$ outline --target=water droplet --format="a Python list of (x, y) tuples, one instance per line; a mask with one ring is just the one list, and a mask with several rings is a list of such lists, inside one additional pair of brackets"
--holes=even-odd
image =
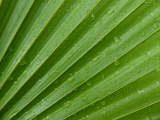
[(141, 35), (144, 37), (145, 35), (146, 34), (142, 31)]
[(154, 25), (154, 28), (159, 28), (158, 24), (156, 22)]
[(86, 84), (87, 86), (91, 86), (91, 82), (89, 81), (87, 81)]
[(111, 50), (109, 48), (106, 52), (107, 55), (111, 53)]
[(101, 111), (102, 114), (105, 114), (106, 113), (105, 108), (102, 108)]
[(115, 60), (114, 63), (115, 66), (118, 66), (120, 64), (119, 60)]
[(86, 70), (90, 67), (87, 66), (83, 68), (85, 69)]
[(140, 73), (141, 72), (138, 68), (137, 72)]
[(110, 14), (115, 12), (113, 8), (110, 8), (108, 12), (106, 13)]
[(88, 103), (89, 102), (87, 98), (85, 97), (83, 97), (82, 100), (86, 103)]
[(102, 56), (98, 56), (96, 57), (91, 61), (95, 62)]
[(64, 103), (64, 106), (68, 108), (69, 107), (71, 106), (71, 101), (68, 101)]
[(105, 101), (102, 101), (101, 104), (102, 105), (104, 106), (106, 103)]
[(150, 52), (147, 52), (147, 55), (149, 59), (151, 54)]
[(114, 37), (114, 40), (116, 44), (120, 42), (120, 39), (116, 37)]
[(93, 28), (90, 32), (92, 35), (94, 33), (94, 29)]
[(95, 15), (93, 13), (92, 15), (91, 18), (92, 16), (92, 21), (95, 20)]
[(69, 82), (73, 82), (75, 78), (73, 77), (75, 76), (71, 76), (67, 81)]
[(138, 90), (138, 94), (140, 94), (144, 93), (144, 90)]

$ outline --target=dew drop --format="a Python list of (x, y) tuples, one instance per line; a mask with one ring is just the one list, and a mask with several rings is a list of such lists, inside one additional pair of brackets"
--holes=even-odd
[(102, 108), (101, 111), (102, 114), (105, 114), (106, 112), (104, 108)]
[(73, 82), (75, 78), (73, 77), (75, 76), (71, 76), (67, 81), (69, 82)]
[(71, 101), (68, 101), (64, 103), (64, 106), (68, 108), (69, 107), (71, 106)]
[(55, 90), (56, 91), (58, 91), (57, 87)]
[(102, 105), (104, 106), (106, 104), (105, 101), (102, 101), (101, 104)]
[(88, 99), (85, 97), (83, 97), (82, 100), (86, 103), (88, 103)]
[(114, 37), (114, 40), (116, 44), (120, 42), (120, 39), (116, 37)]
[(138, 94), (140, 94), (144, 93), (144, 90), (138, 90)]
[(87, 81), (86, 84), (87, 86), (91, 86), (91, 82), (89, 81)]
[(106, 52), (107, 55), (111, 53), (111, 50), (109, 48)]
[(91, 17), (93, 22), (94, 19), (95, 21), (95, 15), (93, 13)]
[(145, 33), (143, 32), (141, 34), (143, 38), (145, 35)]
[(96, 57), (91, 61), (95, 62), (102, 56), (98, 56)]
[(147, 55), (149, 59), (151, 54), (150, 52), (147, 52)]
[(94, 33), (94, 29), (93, 28), (90, 32), (92, 35)]
[(114, 65), (117, 66), (121, 63), (119, 62), (121, 61), (117, 60), (115, 62), (114, 60)]
[(109, 8), (111, 9), (106, 13), (111, 14), (115, 12), (113, 8)]
[(155, 23), (154, 26), (154, 28), (159, 28), (158, 24)]
[(137, 72), (140, 73), (141, 72), (138, 68)]

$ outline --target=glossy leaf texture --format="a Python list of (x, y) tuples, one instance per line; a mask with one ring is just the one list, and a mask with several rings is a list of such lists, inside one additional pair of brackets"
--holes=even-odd
[(0, 0), (0, 120), (41, 120), (45, 119), (52, 120), (142, 120), (156, 120), (160, 119), (160, 28), (160, 0)]

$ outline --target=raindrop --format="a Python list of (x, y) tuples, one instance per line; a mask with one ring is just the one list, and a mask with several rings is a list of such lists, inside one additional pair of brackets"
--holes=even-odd
[(119, 60), (115, 60), (114, 63), (115, 66), (118, 66), (120, 64)]
[(58, 91), (57, 87), (55, 90), (56, 91)]
[(150, 52), (147, 52), (147, 55), (149, 59), (151, 54)]
[(93, 28), (90, 32), (92, 35), (94, 33), (94, 29)]
[(87, 98), (85, 97), (83, 97), (82, 100), (86, 103), (88, 103), (89, 102)]
[(101, 111), (102, 114), (105, 114), (106, 113), (104, 108), (102, 108)]
[(138, 94), (140, 94), (144, 93), (144, 90), (138, 90)]
[(114, 37), (114, 40), (116, 44), (120, 42), (120, 39), (116, 37)]
[(104, 106), (106, 104), (105, 101), (102, 101), (101, 104), (102, 105)]
[(155, 23), (154, 26), (154, 28), (159, 28), (158, 24)]
[(73, 77), (75, 76), (71, 76), (67, 81), (69, 82), (73, 82), (75, 78)]
[(98, 56), (96, 57), (91, 61), (95, 62), (102, 56)]
[(138, 68), (137, 72), (140, 73), (141, 72)]
[(65, 108), (66, 107), (70, 107), (71, 105), (71, 101), (68, 101), (64, 103)]
[(141, 34), (144, 38), (145, 34), (143, 31)]
[(91, 18), (92, 16), (92, 21), (95, 20), (95, 15), (93, 13), (92, 15)]
[(113, 8), (109, 8), (111, 9), (106, 13), (111, 14), (115, 12)]
[(91, 82), (89, 81), (87, 81), (86, 84), (87, 86), (91, 86)]
[(107, 55), (111, 53), (111, 50), (109, 48), (106, 52)]

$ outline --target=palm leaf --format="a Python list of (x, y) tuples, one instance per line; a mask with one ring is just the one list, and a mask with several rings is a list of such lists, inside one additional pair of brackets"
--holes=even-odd
[(70, 120), (86, 119), (91, 120), (104, 120), (125, 119), (129, 120), (152, 119), (160, 119), (159, 103), (160, 99), (160, 46), (160, 1), (152, 0), (86, 0), (1, 0), (0, 3), (0, 77), (0, 119), (5, 120), (9, 119), (14, 120), (42, 119), (59, 120), (63, 119)]

